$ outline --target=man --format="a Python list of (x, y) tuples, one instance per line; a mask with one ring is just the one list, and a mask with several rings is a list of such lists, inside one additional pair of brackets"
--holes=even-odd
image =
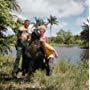
[(23, 71), (25, 67), (24, 66), (25, 62), (24, 64), (25, 58), (25, 48), (27, 47), (27, 43), (29, 34), (28, 33), (28, 29), (30, 22), (29, 20), (25, 20), (24, 23), (24, 25), (20, 27), (17, 35), (17, 40), (16, 47), (17, 53), (16, 58), (13, 69), (12, 75), (15, 79), (17, 76), (18, 71), (19, 69), (19, 65), (21, 56), (22, 54), (22, 62), (23, 60), (22, 65), (22, 69)]

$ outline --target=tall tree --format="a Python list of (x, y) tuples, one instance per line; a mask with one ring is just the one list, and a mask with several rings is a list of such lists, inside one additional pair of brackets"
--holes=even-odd
[(52, 27), (55, 23), (57, 26), (58, 23), (57, 18), (54, 16), (50, 15), (50, 19), (49, 17), (48, 21), (50, 24), (50, 32), (52, 38)]

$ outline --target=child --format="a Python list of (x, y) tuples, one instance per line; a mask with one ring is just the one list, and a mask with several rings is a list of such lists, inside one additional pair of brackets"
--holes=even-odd
[(48, 39), (46, 35), (45, 37), (45, 33), (44, 35), (46, 28), (43, 24), (42, 26), (40, 26), (38, 27), (40, 31), (40, 39), (42, 42), (42, 46), (44, 49), (45, 55), (47, 59), (56, 57), (57, 59), (58, 55), (54, 48), (48, 44)]
[(47, 74), (46, 75), (50, 76), (52, 72), (51, 67), (51, 66), (53, 62), (54, 57), (56, 57), (57, 59), (58, 55), (54, 48), (48, 44), (48, 39), (45, 35), (44, 33), (45, 33), (46, 28), (43, 24), (42, 26), (39, 26), (38, 28), (40, 31), (40, 39), (42, 43), (42, 45), (45, 55), (46, 68), (46, 72)]

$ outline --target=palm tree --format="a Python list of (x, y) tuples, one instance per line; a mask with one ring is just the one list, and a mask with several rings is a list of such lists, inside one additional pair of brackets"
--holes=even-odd
[(58, 23), (57, 18), (54, 16), (50, 15), (50, 19), (49, 17), (48, 21), (50, 24), (50, 32), (52, 38), (52, 27), (55, 23), (57, 26)]
[(36, 28), (41, 25), (45, 25), (46, 24), (42, 18), (39, 18), (35, 17), (35, 22), (31, 23), (35, 25), (32, 27), (36, 27)]

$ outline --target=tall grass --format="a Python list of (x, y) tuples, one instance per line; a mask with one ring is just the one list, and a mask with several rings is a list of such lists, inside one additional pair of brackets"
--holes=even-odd
[[(32, 75), (31, 80), (30, 82), (24, 82), (23, 80), (19, 81), (13, 80), (8, 81), (4, 80), (1, 78), (0, 81), (0, 89), (5, 90), (88, 90), (89, 88), (88, 80), (89, 78), (89, 73), (88, 68), (89, 70), (89, 65), (88, 60), (84, 61), (85, 62), (80, 62), (76, 64), (73, 64), (67, 61), (63, 60), (61, 61), (60, 61), (51, 68), (53, 68), (53, 72), (51, 76), (47, 76), (45, 75), (45, 71), (38, 70)], [(5, 60), (4, 63), (1, 64), (3, 65), (0, 65), (0, 70), (1, 72), (5, 72), (7, 74), (11, 75), (12, 68), (13, 64), (13, 60), (9, 59), (11, 60), (7, 60), (9, 61), (5, 63)], [(0, 59), (0, 63), (2, 62), (1, 57)]]

